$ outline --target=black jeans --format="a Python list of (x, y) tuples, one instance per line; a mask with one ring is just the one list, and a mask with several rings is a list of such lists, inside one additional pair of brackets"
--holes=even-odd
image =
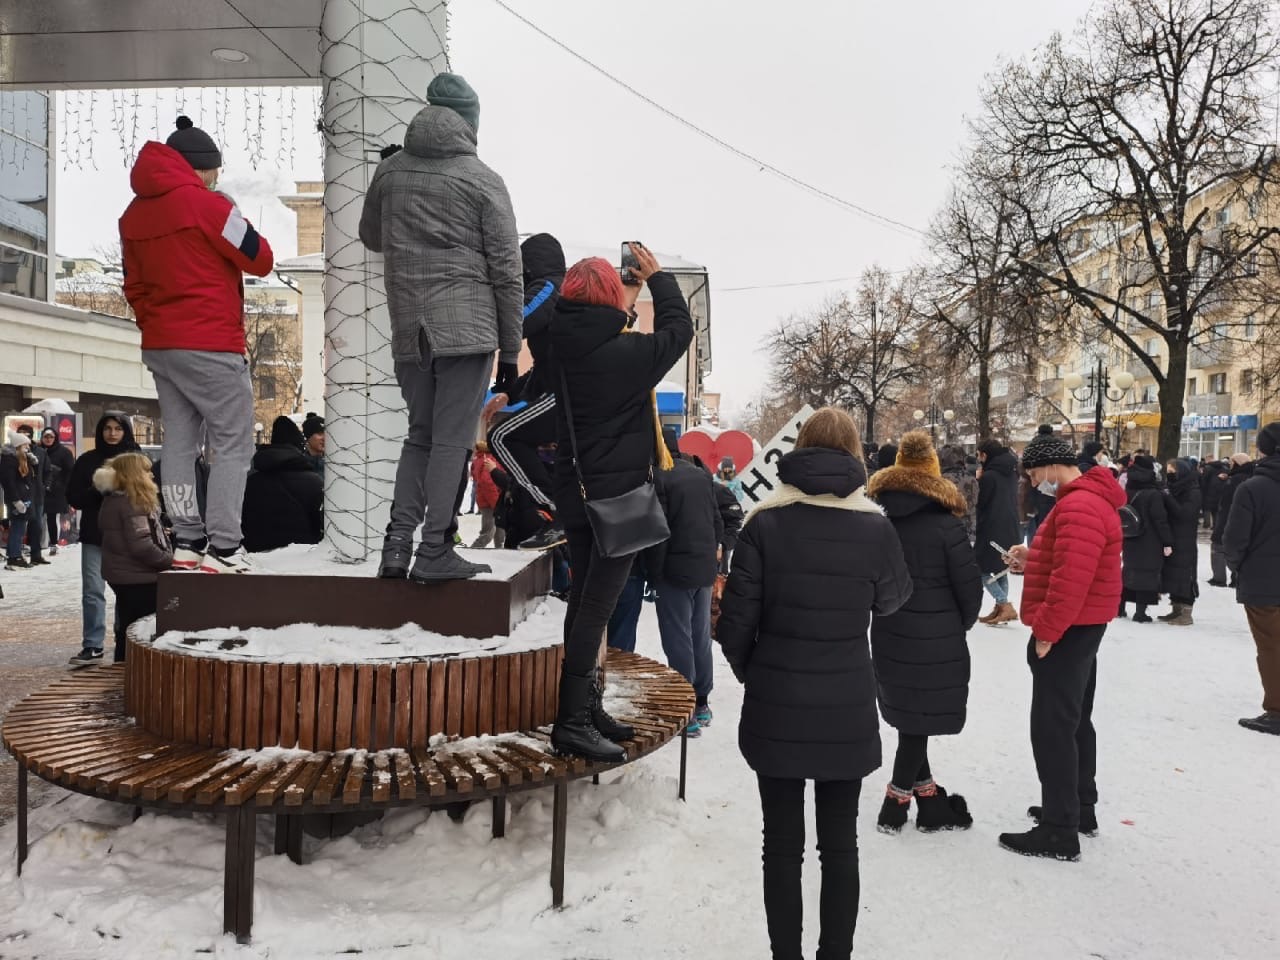
[(570, 553), (571, 584), (564, 628), (564, 674), (574, 676), (590, 676), (594, 672), (601, 641), (632, 568), (633, 556), (606, 558), (597, 551), (590, 527), (574, 527), (565, 529)]
[(911, 791), (915, 784), (929, 781), (932, 776), (927, 755), (928, 736), (899, 733), (898, 746), (893, 766), (892, 785), (902, 790)]
[(1033, 752), (1042, 790), (1042, 822), (1048, 825), (1078, 830), (1081, 804), (1096, 804), (1096, 733), (1091, 719), (1097, 676), (1097, 655), (1106, 625), (1070, 627), (1042, 660), (1036, 657), (1034, 636), (1028, 643), (1028, 658), (1033, 678), (1033, 688), (1030, 725)]
[[(801, 945), (803, 911), (802, 868), (805, 845), (804, 806), (806, 780), (769, 778), (758, 774), (763, 816), (763, 885), (766, 917), (774, 960), (797, 960), (802, 956)], [(846, 960), (850, 957), (859, 904), (860, 883), (858, 867), (857, 812), (861, 781), (815, 781), (817, 844), (821, 867), (819, 960)]]
[(109, 584), (115, 596), (116, 612), (114, 627), (115, 648), (113, 662), (123, 662), (126, 657), (126, 631), (130, 625), (142, 618), (157, 613), (157, 583), (149, 584)]

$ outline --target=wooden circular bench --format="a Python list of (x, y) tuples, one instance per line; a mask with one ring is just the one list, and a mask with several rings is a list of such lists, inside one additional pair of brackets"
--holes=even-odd
[[(450, 742), (415, 742), (410, 721), (408, 742), (395, 747), (396, 717), (390, 716), (390, 738), (383, 749), (240, 750), (176, 738), (160, 717), (160, 734), (133, 719), (125, 710), (124, 664), (76, 673), (19, 702), (5, 718), (0, 739), (18, 762), (17, 853), (19, 875), (28, 851), (27, 772), (74, 791), (143, 808), (216, 812), (227, 815), (223, 930), (248, 943), (252, 922), (255, 823), (257, 815), (276, 815), (276, 850), (301, 863), (303, 815), (365, 812), (413, 804), (440, 807), (488, 798), (493, 802), (493, 835), (504, 836), (507, 795), (550, 785), (554, 790), (551, 880), (554, 906), (562, 905), (568, 781), (618, 767), (552, 755), (546, 728)], [(681, 737), (679, 796), (684, 798), (687, 748), (684, 733), (694, 707), (694, 692), (679, 673), (636, 654), (609, 651), (608, 675), (632, 706), (618, 717), (635, 726), (637, 738), (625, 744), (629, 763)], [(186, 703), (169, 707), (169, 722), (185, 724)], [(409, 669), (409, 690), (414, 688), (414, 672)]]

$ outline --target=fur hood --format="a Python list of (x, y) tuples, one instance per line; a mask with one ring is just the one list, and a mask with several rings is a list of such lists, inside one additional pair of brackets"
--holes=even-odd
[(967, 516), (968, 509), (966, 500), (952, 481), (931, 475), (919, 470), (898, 466), (894, 466), (877, 471), (868, 482), (867, 493), (872, 499), (877, 499), (884, 493), (902, 493), (913, 494), (938, 503), (957, 517)]
[(104, 495), (119, 492), (123, 492), (119, 486), (116, 471), (109, 465), (103, 465), (96, 470), (93, 475), (93, 482), (94, 488)]

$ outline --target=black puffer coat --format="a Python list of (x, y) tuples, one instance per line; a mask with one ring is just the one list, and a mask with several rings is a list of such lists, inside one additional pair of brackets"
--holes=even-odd
[(1206, 470), (1201, 486), (1204, 510), (1215, 512), (1219, 510), (1229, 478), (1230, 463), (1217, 461), (1206, 464)]
[[(135, 452), (141, 450), (135, 440), (131, 423), (127, 418), (104, 415), (95, 427), (95, 448), (83, 454), (75, 461), (67, 486), (67, 498), (69, 505), (80, 511), (79, 530), (79, 541), (84, 544), (101, 546), (102, 541), (97, 519), (104, 495), (93, 486), (93, 474), (110, 458), (126, 452)], [(104, 439), (104, 426), (109, 419), (122, 424), (124, 437), (117, 445), (109, 446)]]
[(1164, 548), (1174, 546), (1174, 537), (1167, 512), (1165, 495), (1159, 488), (1153, 466), (1135, 464), (1128, 469), (1126, 489), (1128, 503), (1141, 517), (1142, 533), (1139, 537), (1125, 539), (1123, 545), (1123, 582), (1125, 591), (1137, 602), (1154, 603), (1161, 591), (1162, 573), (1166, 560), (1163, 553)]
[(913, 586), (910, 598), (897, 612), (873, 619), (871, 638), (881, 714), (889, 724), (903, 733), (928, 736), (960, 733), (965, 723), (970, 666), (966, 635), (979, 614), (983, 589), (974, 551), (968, 540), (964, 519), (968, 507), (964, 497), (951, 481), (897, 465), (877, 472), (869, 483), (868, 494), (883, 506), (899, 537)]
[(744, 526), (722, 603), (716, 638), (736, 676), (746, 687), (739, 731), (739, 745), (750, 767), (768, 777), (850, 781), (864, 777), (881, 764), (875, 681), (866, 634), (872, 614), (888, 615), (899, 609), (911, 594), (911, 580), (894, 527), (860, 491), (866, 480), (864, 466), (847, 452), (809, 447), (786, 454), (779, 462), (779, 479), (811, 498), (835, 496), (861, 508), (855, 511), (803, 501), (755, 510)]
[(1198, 534), (1201, 510), (1201, 495), (1199, 478), (1186, 460), (1176, 460), (1176, 473), (1168, 478), (1168, 491), (1165, 501), (1173, 534), (1173, 554), (1164, 561), (1161, 591), (1184, 600), (1198, 597), (1197, 573), (1198, 553)]
[(714, 482), (714, 489), (723, 529), (721, 540), (721, 545), (726, 552), (732, 551), (736, 546), (738, 537), (745, 519), (742, 507), (732, 489), (725, 484), (718, 482)]
[[(35, 517), (34, 512), (35, 493), (39, 486), (39, 463), (29, 444), (24, 444), (20, 451), (6, 443), (0, 451), (0, 488), (3, 492), (3, 500), (10, 513), (14, 513), (14, 504), (19, 503), (29, 504), (22, 516), (26, 519), (42, 523), (42, 517)], [(20, 458), (27, 464), (25, 476), (20, 469)]]
[(724, 531), (712, 479), (705, 470), (684, 459), (677, 458), (672, 471), (659, 471), (656, 475), (657, 491), (671, 531), (670, 539), (648, 550), (645, 561), (651, 580), (685, 589), (709, 587), (714, 584), (718, 570), (717, 551)]
[(246, 552), (258, 552), (277, 549), (296, 543), (313, 544), (323, 539), (323, 481), (298, 446), (274, 444), (257, 450), (252, 461), (253, 470), (246, 482), (242, 519), (243, 542)]
[(59, 514), (67, 512), (68, 507), (67, 498), (68, 483), (75, 463), (75, 457), (68, 447), (55, 440), (54, 444), (45, 448), (47, 460), (47, 471), (45, 484), (44, 507), (46, 514)]
[(532, 402), (542, 395), (555, 392), (550, 361), (550, 330), (566, 268), (563, 250), (558, 240), (550, 234), (540, 233), (526, 238), (521, 244), (524, 290), (523, 336), (527, 343), (533, 360), (532, 368), (522, 377), (511, 401)]
[(1273, 455), (1255, 462), (1254, 476), (1238, 487), (1233, 498), (1223, 540), (1224, 549), (1229, 568), (1237, 574), (1237, 602), (1252, 606), (1280, 606), (1280, 538), (1280, 456)]
[(978, 481), (979, 490), (976, 514), (975, 550), (980, 570), (985, 574), (1001, 571), (1007, 566), (1000, 554), (989, 544), (993, 541), (1006, 549), (1023, 541), (1018, 514), (1017, 481), (1017, 461), (1012, 452), (1004, 447), (997, 452), (988, 454)]
[(658, 444), (652, 392), (692, 342), (694, 324), (674, 276), (660, 271), (648, 280), (654, 303), (654, 334), (626, 333), (627, 315), (619, 308), (585, 304), (560, 298), (551, 326), (553, 361), (564, 373), (569, 391), (567, 400), (563, 395), (558, 373), (556, 381), (557, 456), (552, 490), (560, 521), (571, 528), (588, 525), (575, 473), (566, 407), (572, 406), (578, 448), (576, 453), (589, 499), (603, 499), (621, 495), (640, 486), (648, 477)]
[(1211, 543), (1219, 545), (1223, 544), (1223, 539), (1231, 507), (1236, 493), (1241, 485), (1254, 475), (1256, 461), (1249, 461), (1242, 464), (1232, 464), (1226, 486), (1215, 518), (1215, 522), (1211, 537)]

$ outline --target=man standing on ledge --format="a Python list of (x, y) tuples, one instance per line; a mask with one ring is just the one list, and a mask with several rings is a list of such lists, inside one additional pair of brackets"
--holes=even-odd
[[(391, 512), (378, 576), (426, 582), (467, 579), (490, 568), (463, 560), (455, 551), (450, 531), (459, 484), (475, 439), (495, 349), (498, 353), (498, 378), (493, 391), (507, 393), (514, 389), (522, 340), (522, 266), (514, 214), (504, 181), (476, 157), (479, 98), (462, 77), (447, 73), (436, 75), (427, 89), (428, 104), (410, 121), (403, 150), (392, 152), (379, 164), (365, 199), (359, 232), (365, 247), (385, 255), (385, 275), (396, 377), (407, 407), (409, 427), (398, 465)], [(413, 555), (413, 535), (422, 523), (422, 541)]]
[(1020, 543), (1009, 550), (1010, 568), (1025, 571), (1020, 619), (1032, 630), (1027, 654), (1033, 680), (1030, 728), (1033, 752), (1042, 789), (1042, 803), (1027, 810), (1038, 825), (1024, 833), (1001, 834), (1000, 846), (1022, 855), (1074, 860), (1080, 857), (1079, 834), (1096, 835), (1096, 735), (1091, 719), (1097, 674), (1097, 653), (1108, 623), (1117, 615), (1122, 590), (1121, 561), (1123, 538), (1118, 511), (1127, 499), (1110, 470), (1091, 469), (1082, 474), (1071, 446), (1053, 435), (1039, 434), (1025, 447), (1021, 462), (1038, 490), (1057, 499), (1029, 549)]

